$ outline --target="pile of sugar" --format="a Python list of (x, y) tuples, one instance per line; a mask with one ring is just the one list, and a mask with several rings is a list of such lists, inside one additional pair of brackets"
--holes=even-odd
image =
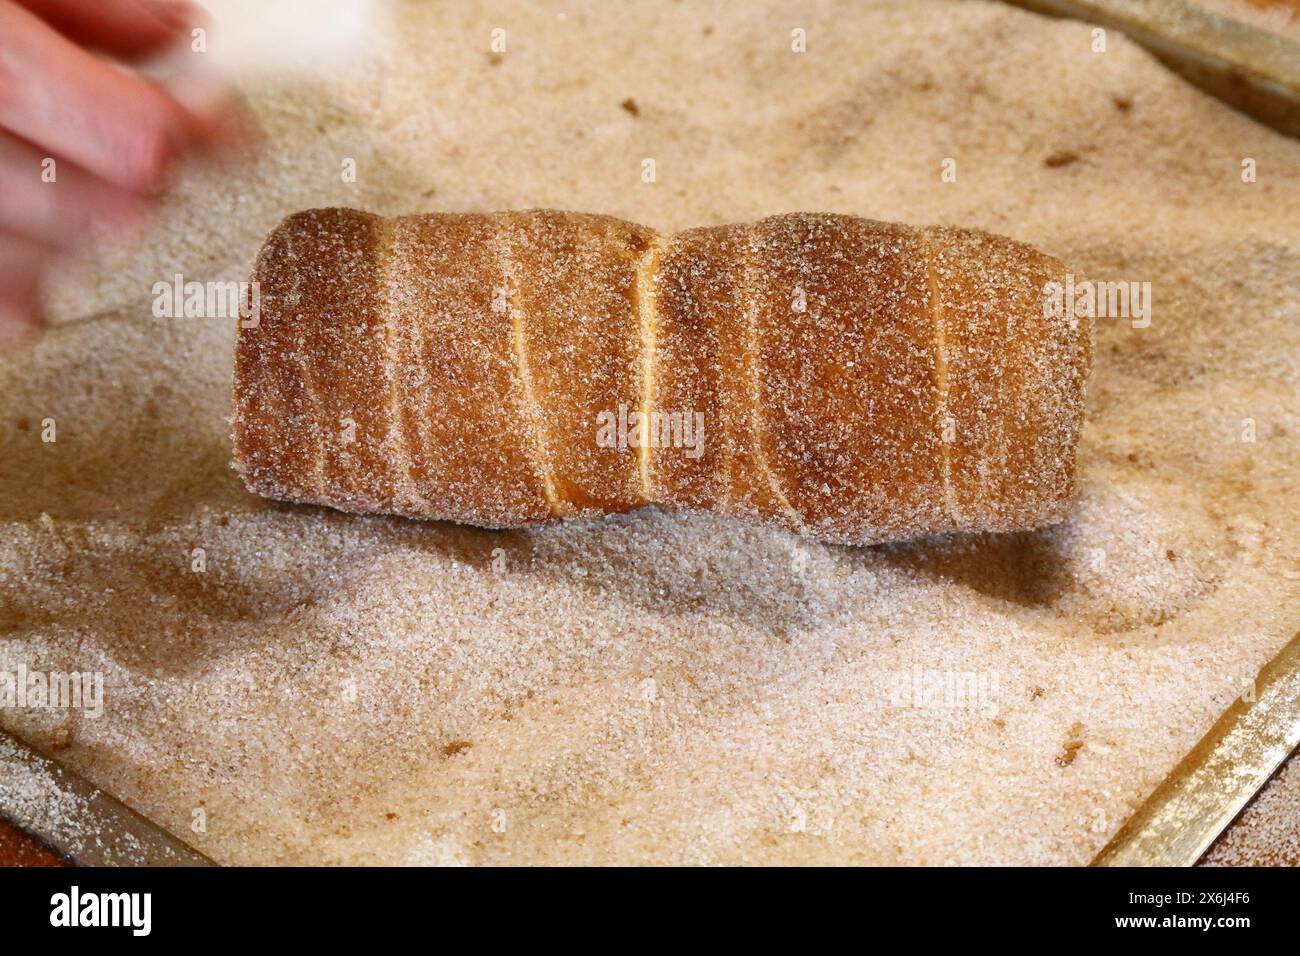
[[(1085, 863), (1293, 632), (1300, 585), (1295, 474), (1300, 428), (1300, 147), (1199, 94), (1116, 33), (1094, 54), (1089, 28), (992, 3), (711, 4), (401, 5), (390, 47), (281, 87), (249, 86), (269, 144), (252, 166), (194, 168), (179, 181), (149, 242), (56, 289), (51, 307), (65, 321), (31, 351), (0, 359), (0, 667), (103, 672), (106, 715), (1, 709), (0, 724), (36, 742), (222, 862), (890, 862)], [(987, 228), (1033, 244), (1093, 278), (1152, 282), (1151, 326), (1101, 319), (1081, 459), (1082, 500), (1069, 523), (1039, 532), (857, 548), (828, 546), (713, 516), (644, 511), (524, 533), (351, 516), (249, 496), (228, 466), (232, 322), (151, 317), (153, 282), (242, 279), (263, 236), (289, 211), (331, 203), (390, 213), (548, 206), (610, 213), (667, 230), (802, 209)], [(806, 31), (806, 53), (791, 51), (793, 30)]]

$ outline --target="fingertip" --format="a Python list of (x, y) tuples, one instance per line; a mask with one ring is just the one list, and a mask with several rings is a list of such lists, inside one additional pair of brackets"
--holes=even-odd
[(48, 328), (48, 324), (40, 312), (27, 307), (4, 303), (0, 303), (0, 352), (15, 351), (30, 347), (42, 338)]
[(146, 233), (152, 206), (147, 200), (137, 195), (124, 194), (113, 197), (103, 217), (113, 228), (113, 232), (124, 241), (130, 242), (138, 240)]
[(121, 182), (128, 189), (146, 195), (155, 195), (163, 190), (167, 182), (171, 165), (179, 155), (179, 147), (174, 137), (166, 128), (161, 127), (141, 129), (134, 135), (130, 144), (121, 156), (122, 169)]
[(178, 33), (187, 26), (190, 12), (189, 5), (183, 2), (168, 0), (137, 0), (138, 4), (144, 9), (160, 24), (174, 33)]
[(180, 61), (180, 69), (174, 62), (171, 70), (150, 77), (155, 84), (178, 108), (178, 123), (189, 144), (206, 145), (215, 143), (248, 141), (257, 142), (261, 130), (241, 94), (224, 75)]
[(264, 146), (267, 140), (267, 135), (252, 113), (241, 100), (234, 96), (226, 98), (224, 109), (205, 117), (202, 141), (205, 145), (223, 147), (250, 152), (254, 152)]
[(159, 21), (176, 33), (187, 32), (198, 27), (206, 27), (210, 24), (206, 9), (187, 0), (140, 0), (141, 4)]

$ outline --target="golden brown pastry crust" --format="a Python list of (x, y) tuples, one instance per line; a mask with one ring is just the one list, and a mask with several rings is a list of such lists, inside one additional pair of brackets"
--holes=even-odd
[[(649, 503), (720, 511), (831, 541), (867, 543), (949, 530), (1011, 530), (1059, 520), (1074, 492), (1074, 465), (1091, 345), (1088, 322), (1045, 314), (1043, 286), (1065, 276), (1059, 261), (1006, 238), (957, 229), (919, 228), (840, 215), (790, 214), (739, 225), (693, 229), (669, 236), (611, 217), (542, 210), (481, 215), (433, 214), (390, 219), (332, 208), (291, 215), (269, 237), (254, 267), (261, 305), (257, 327), (240, 329), (235, 362), (235, 457), (248, 487), (262, 495), (362, 512), (387, 512), (495, 527), (520, 527), (560, 516), (623, 511)], [(651, 425), (659, 442), (638, 441), (637, 420)], [(623, 441), (599, 438), (612, 420), (620, 423)]]

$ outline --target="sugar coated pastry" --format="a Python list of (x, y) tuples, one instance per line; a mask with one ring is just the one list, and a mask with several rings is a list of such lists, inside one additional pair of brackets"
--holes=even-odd
[(391, 513), (502, 529), (650, 505), (708, 510), (780, 526), (824, 541), (863, 544), (953, 530), (1021, 530), (1062, 519), (1075, 491), (1075, 458), (1091, 351), (1090, 322), (1048, 307), (1047, 287), (1066, 276), (1062, 263), (1012, 239), (954, 228), (920, 228), (842, 215), (796, 213), (667, 235), (612, 217), (550, 210), (385, 217), (348, 209), (317, 209), (291, 215), (268, 236), (254, 267), (258, 309), (240, 326), (235, 355), (234, 459), (248, 487), (259, 495), (362, 513)]

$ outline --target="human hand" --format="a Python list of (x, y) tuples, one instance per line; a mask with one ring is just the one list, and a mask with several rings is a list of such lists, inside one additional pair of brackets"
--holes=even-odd
[(40, 283), (51, 258), (77, 248), (95, 222), (127, 224), (141, 220), (175, 160), (185, 152), (230, 137), (238, 124), (231, 122), (230, 103), (222, 96), (207, 96), (202, 103), (180, 97), (129, 67), (190, 40), (191, 30), (203, 24), (203, 11), (189, 3), (155, 0), (0, 0), (0, 341), (24, 337), (41, 329)]

